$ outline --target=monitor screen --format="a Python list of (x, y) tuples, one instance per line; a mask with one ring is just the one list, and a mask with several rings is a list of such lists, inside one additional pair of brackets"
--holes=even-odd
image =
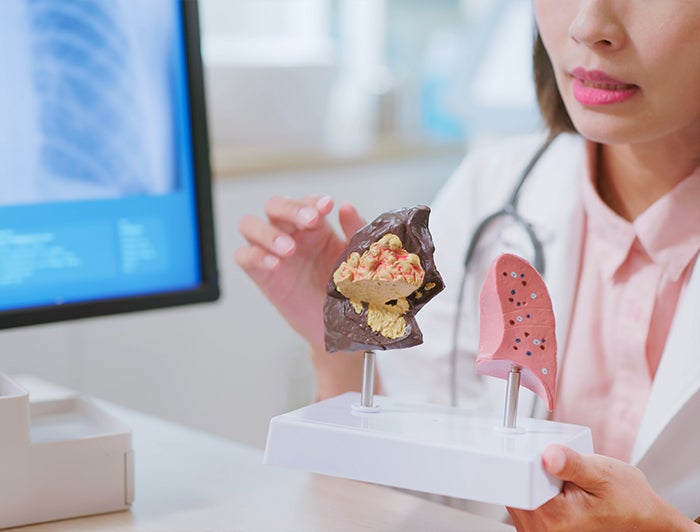
[(0, 217), (0, 328), (213, 300), (219, 294), (213, 235), (209, 163), (196, 0), (1, 0), (0, 5)]

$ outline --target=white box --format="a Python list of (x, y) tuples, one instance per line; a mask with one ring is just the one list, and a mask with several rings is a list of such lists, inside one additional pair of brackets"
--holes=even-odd
[(89, 398), (77, 395), (61, 399), (41, 401), (30, 404), (27, 390), (0, 372), (0, 528), (10, 527), (128, 509), (133, 499), (133, 454), (130, 429), (104, 412)]
[(582, 453), (593, 452), (590, 428), (529, 418), (519, 420), (517, 429), (509, 431), (500, 428), (501, 420), (461, 409), (434, 405), (404, 404), (378, 395), (374, 399), (380, 410), (376, 413), (362, 413), (351, 407), (361, 401), (358, 393), (347, 393), (273, 418), (270, 423), (264, 463), (420, 491), (525, 509), (534, 509), (561, 492), (562, 482), (544, 471), (540, 455), (549, 444), (564, 444)]

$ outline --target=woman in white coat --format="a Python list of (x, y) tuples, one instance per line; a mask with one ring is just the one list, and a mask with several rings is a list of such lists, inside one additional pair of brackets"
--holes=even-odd
[[(542, 459), (546, 470), (565, 481), (562, 493), (534, 511), (509, 510), (518, 530), (697, 530), (692, 518), (700, 514), (700, 364), (693, 327), (699, 322), (700, 272), (693, 274), (700, 245), (700, 5), (693, 0), (634, 2), (630, 0), (534, 0), (538, 32), (534, 63), (539, 102), (552, 137), (557, 137), (533, 169), (519, 195), (518, 211), (532, 226), (544, 251), (545, 278), (555, 306), (561, 370), (554, 419), (592, 426), (596, 454), (585, 456), (555, 445), (546, 450)], [(436, 261), (448, 288), (420, 313), (425, 345), (400, 353), (389, 351), (381, 356), (378, 383), (383, 393), (434, 401), (449, 401), (453, 322), (467, 241), (481, 220), (503, 206), (541, 139), (524, 139), (469, 157), (434, 202), (431, 228), (436, 246)], [(239, 226), (249, 245), (236, 251), (236, 259), (296, 330), (309, 342), (321, 399), (355, 388), (362, 363), (361, 353), (328, 355), (324, 352), (322, 310), (326, 279), (347, 241), (333, 232), (326, 219), (334, 205), (329, 197), (311, 196), (299, 201), (277, 197), (266, 203), (267, 221), (246, 215)], [(505, 222), (488, 229), (476, 254), (484, 258), (470, 267), (457, 345), (458, 402), (502, 405), (502, 385), (479, 380), (471, 371), (478, 334), (474, 325), (474, 297), (490, 260), (507, 249), (532, 257), (531, 243), (517, 226)], [(353, 206), (339, 206), (340, 223), (347, 237), (363, 224)], [(537, 414), (541, 409), (532, 396), (525, 396), (519, 408)]]

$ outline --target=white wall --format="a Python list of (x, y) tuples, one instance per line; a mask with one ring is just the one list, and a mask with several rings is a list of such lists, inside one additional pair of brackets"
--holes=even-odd
[(0, 331), (0, 370), (9, 373), (30, 373), (133, 408), (260, 447), (264, 445), (269, 417), (310, 401), (313, 395), (312, 373), (304, 345), (233, 262), (233, 251), (241, 242), (236, 225), (243, 212), (261, 212), (265, 199), (275, 193), (297, 196), (313, 192), (331, 193), (336, 199), (353, 201), (367, 219), (393, 208), (430, 202), (435, 191), (460, 161), (455, 155), (357, 166), (219, 180), (214, 187), (219, 264), (224, 297), (217, 303), (13, 330)]

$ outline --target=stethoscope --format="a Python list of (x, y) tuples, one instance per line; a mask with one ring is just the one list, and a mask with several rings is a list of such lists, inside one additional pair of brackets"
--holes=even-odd
[(502, 208), (484, 218), (473, 231), (465, 257), (462, 275), (460, 283), (456, 312), (453, 327), (453, 335), (450, 356), (450, 402), (452, 406), (457, 406), (457, 364), (458, 332), (461, 319), (463, 298), (467, 279), (470, 268), (473, 263), (477, 246), (488, 228), (496, 221), (502, 218), (509, 218), (524, 231), (528, 238), (533, 251), (532, 265), (543, 276), (545, 271), (545, 261), (542, 243), (537, 236), (531, 224), (521, 216), (517, 209), (519, 194), (523, 185), (537, 163), (556, 137), (555, 135), (550, 135), (534, 154), (523, 169), (517, 182), (507, 201)]

